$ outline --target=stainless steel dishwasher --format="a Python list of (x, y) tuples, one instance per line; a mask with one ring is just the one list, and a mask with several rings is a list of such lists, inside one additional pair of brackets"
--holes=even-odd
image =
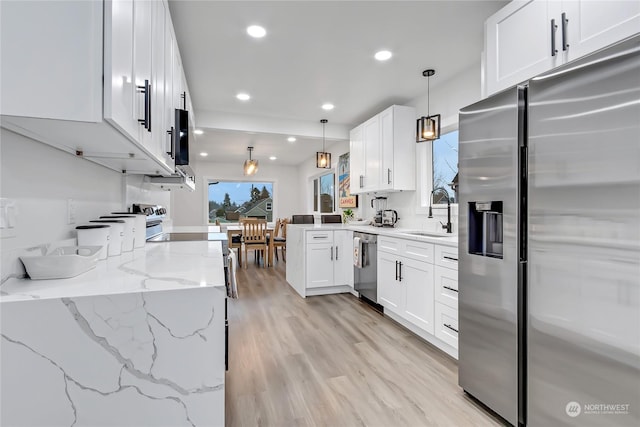
[(359, 292), (360, 298), (371, 305), (377, 310), (383, 312), (382, 306), (377, 303), (377, 235), (359, 232), (354, 232), (354, 289)]

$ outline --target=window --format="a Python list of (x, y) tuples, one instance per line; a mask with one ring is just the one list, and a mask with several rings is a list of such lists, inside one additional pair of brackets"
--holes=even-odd
[(209, 222), (214, 224), (217, 219), (220, 223), (231, 222), (237, 222), (241, 218), (249, 217), (266, 218), (268, 222), (273, 220), (273, 182), (216, 181), (210, 181), (208, 187), (208, 213)]
[[(458, 163), (458, 130), (454, 128), (448, 132), (443, 134), (437, 141), (416, 144), (417, 202), (416, 213), (421, 214), (427, 214), (430, 200), (430, 194), (433, 188), (441, 187), (446, 189), (453, 203), (457, 203), (458, 198), (457, 191), (453, 189), (452, 182), (457, 181)], [(434, 197), (434, 203), (446, 203), (446, 197), (437, 193)]]
[(325, 213), (333, 213), (335, 209), (334, 200), (335, 188), (334, 190), (335, 174), (332, 172), (318, 177), (313, 180), (313, 194), (314, 198), (313, 203), (313, 208), (314, 212)]
[[(457, 203), (457, 186), (453, 184), (455, 179), (457, 185), (458, 164), (458, 130), (443, 135), (432, 143), (433, 173), (432, 178), (433, 188), (443, 188), (447, 190), (450, 199), (452, 203)], [(434, 194), (434, 203), (446, 203), (446, 198), (440, 194)]]

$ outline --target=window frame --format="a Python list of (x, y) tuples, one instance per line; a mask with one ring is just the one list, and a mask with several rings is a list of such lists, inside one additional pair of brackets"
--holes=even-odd
[[(429, 198), (430, 194), (433, 189), (433, 175), (434, 171), (433, 160), (433, 143), (437, 141), (428, 141), (421, 143), (417, 143), (416, 150), (416, 214), (421, 215), (428, 215), (429, 205)], [(458, 122), (442, 128), (441, 134), (444, 135), (459, 130)], [(451, 203), (452, 213), (457, 215), (458, 209), (458, 203)], [(434, 215), (440, 211), (434, 211)]]
[[(309, 193), (311, 197), (309, 201), (309, 211), (316, 215), (329, 214), (333, 214), (337, 213), (337, 202), (336, 173), (336, 169), (332, 167), (331, 169), (326, 169), (309, 177)], [(322, 212), (314, 208), (314, 204), (316, 200), (315, 191), (315, 181), (320, 179), (324, 176), (328, 175), (333, 174), (333, 212)], [(317, 196), (318, 208), (321, 204), (319, 199), (321, 194), (322, 193), (318, 192)]]
[[(216, 178), (208, 176), (203, 178), (204, 183), (203, 188), (205, 188), (203, 196), (204, 196), (204, 211), (203, 213), (205, 225), (213, 225), (214, 223), (210, 222), (209, 215), (209, 191), (208, 193), (209, 184), (214, 182), (237, 183), (270, 183), (272, 186), (271, 199), (272, 197), (272, 219), (269, 223), (273, 223), (277, 217), (276, 193), (277, 191), (277, 181), (268, 179), (257, 180), (253, 179), (220, 178)], [(226, 225), (236, 225), (240, 223), (236, 221), (237, 222), (232, 222), (220, 223)]]

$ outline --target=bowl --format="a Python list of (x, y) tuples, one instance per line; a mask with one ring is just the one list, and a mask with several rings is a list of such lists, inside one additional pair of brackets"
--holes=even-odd
[(46, 255), (30, 256), (22, 256), (20, 257), (30, 278), (35, 280), (46, 279), (58, 279), (75, 277), (95, 267), (98, 260), (100, 251), (103, 246), (70, 246), (56, 248)]

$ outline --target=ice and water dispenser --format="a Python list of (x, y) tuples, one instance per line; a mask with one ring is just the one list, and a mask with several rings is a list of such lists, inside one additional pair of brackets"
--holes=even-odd
[(503, 201), (478, 202), (469, 202), (468, 228), (469, 232), (469, 253), (475, 255), (497, 258), (503, 259)]

